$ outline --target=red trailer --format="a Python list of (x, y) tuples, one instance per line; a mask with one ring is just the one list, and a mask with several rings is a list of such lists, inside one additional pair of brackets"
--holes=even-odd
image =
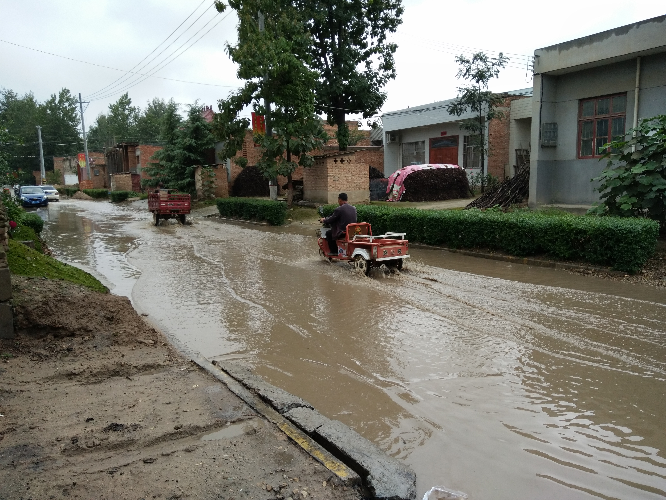
[(153, 213), (154, 224), (158, 225), (161, 220), (165, 219), (176, 218), (184, 225), (186, 220), (186, 215), (190, 213), (191, 207), (191, 198), (189, 194), (173, 194), (165, 189), (161, 189), (149, 194), (148, 201), (148, 205), (149, 211)]
[(319, 238), (318, 242), (320, 254), (330, 261), (335, 260), (348, 261), (353, 263), (356, 269), (368, 274), (371, 267), (378, 267), (384, 264), (390, 268), (401, 269), (405, 258), (409, 258), (408, 240), (405, 239), (405, 233), (397, 233), (389, 232), (382, 235), (373, 236), (370, 224), (365, 222), (348, 224), (344, 238), (337, 240), (338, 254), (330, 254), (328, 243), (325, 236), (326, 229), (319, 231)]

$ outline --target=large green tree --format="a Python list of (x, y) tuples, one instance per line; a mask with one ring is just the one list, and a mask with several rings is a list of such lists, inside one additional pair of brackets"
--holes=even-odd
[(460, 65), (456, 78), (468, 81), (467, 85), (458, 88), (458, 95), (454, 101), (447, 106), (447, 111), (457, 116), (470, 112), (474, 113), (475, 117), (463, 121), (461, 127), (471, 133), (474, 140), (474, 146), (479, 149), (481, 164), (481, 189), (483, 193), (485, 186), (485, 159), (489, 152), (485, 133), (488, 122), (493, 119), (502, 119), (503, 113), (497, 108), (504, 102), (504, 97), (489, 90), (489, 81), (498, 76), (500, 71), (508, 63), (508, 58), (501, 53), (495, 58), (489, 56), (482, 52), (478, 52), (469, 57), (462, 55), (456, 56), (456, 62)]
[(214, 147), (214, 140), (211, 131), (211, 125), (202, 117), (202, 107), (195, 103), (189, 107), (187, 119), (182, 123), (176, 107), (170, 108), (162, 121), (163, 125), (161, 133), (166, 142), (162, 150), (156, 152), (153, 158), (154, 162), (144, 169), (152, 178), (142, 181), (145, 186), (156, 186), (161, 185), (166, 188), (172, 189), (196, 195), (195, 178), (196, 167), (206, 164), (208, 152)]
[(382, 90), (388, 81), (396, 77), (394, 54), (398, 46), (388, 40), (388, 36), (396, 31), (402, 20), (403, 8), (401, 0), (292, 0), (292, 4), (302, 16), (311, 39), (310, 51), (311, 67), (318, 74), (314, 89), (317, 111), (326, 115), (329, 123), (337, 125), (337, 138), (340, 150), (346, 150), (349, 143), (349, 131), (345, 119), (348, 113), (361, 113), (365, 119), (378, 113), (386, 99), (386, 93)]
[(95, 150), (100, 151), (107, 147), (114, 147), (117, 143), (128, 142), (138, 142), (137, 125), (140, 114), (140, 108), (132, 105), (132, 100), (126, 92), (116, 102), (109, 105), (107, 114), (100, 114), (95, 121), (90, 127), (88, 133), (88, 147), (89, 151)]
[[(322, 146), (327, 137), (323, 130), (321, 120), (316, 116), (313, 90), (317, 81), (317, 74), (308, 67), (311, 38), (298, 11), (287, 2), (258, 0), (230, 0), (230, 6), (235, 9), (239, 19), (237, 45), (226, 47), (232, 59), (238, 66), (238, 76), (247, 82), (243, 88), (226, 99), (219, 102), (220, 113), (216, 115), (215, 130), (217, 138), (226, 144), (222, 156), (230, 158), (240, 149), (247, 130), (248, 121), (239, 117), (239, 113), (247, 106), (251, 106), (259, 115), (265, 115), (271, 129), (269, 134), (257, 134), (254, 141), (262, 146), (262, 156), (256, 165), (267, 179), (282, 175), (287, 177), (289, 205), (293, 191), (292, 174), (299, 165), (307, 167), (312, 165), (314, 160), (308, 153)], [(271, 108), (265, 107), (262, 97), (271, 104)], [(262, 20), (257, 19), (260, 11)]]
[(68, 89), (61, 89), (57, 94), (53, 94), (43, 103), (39, 103), (31, 92), (20, 96), (12, 90), (4, 89), (0, 92), (0, 127), (4, 129), (12, 136), (12, 140), (3, 145), (3, 149), (8, 157), (9, 168), (17, 183), (28, 184), (35, 182), (31, 172), (40, 168), (37, 126), (41, 127), (45, 168), (48, 171), (53, 169), (53, 157), (76, 154), (82, 146), (78, 128), (79, 124), (77, 101)]
[(172, 98), (168, 101), (159, 98), (155, 98), (148, 102), (145, 108), (141, 110), (136, 122), (136, 134), (137, 142), (144, 144), (156, 144), (162, 142), (161, 131), (163, 121), (165, 117), (169, 112), (178, 110), (178, 106)]

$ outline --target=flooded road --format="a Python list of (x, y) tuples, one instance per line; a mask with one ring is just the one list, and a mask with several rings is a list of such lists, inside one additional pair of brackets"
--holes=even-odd
[(187, 227), (169, 223), (154, 228), (143, 204), (116, 206), (109, 203), (76, 201), (50, 205), (44, 235), (57, 257), (93, 271), (113, 287), (113, 293), (130, 296), (135, 306), (177, 343), (213, 359), (242, 359), (269, 382), (307, 400), (326, 416), (342, 421), (416, 470), (418, 499), (434, 484), (466, 492), (471, 499), (664, 498), (666, 492), (666, 292), (646, 287), (572, 275), (565, 272), (473, 258), (425, 248), (414, 248), (407, 271), (396, 277), (374, 270), (369, 278), (354, 272), (350, 267), (320, 260), (312, 229), (285, 230), (199, 218)]

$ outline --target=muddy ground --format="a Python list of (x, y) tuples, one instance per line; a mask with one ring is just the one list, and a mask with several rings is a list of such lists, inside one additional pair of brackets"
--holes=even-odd
[(67, 282), (12, 276), (18, 338), (0, 341), (0, 500), (65, 498), (104, 499), (246, 499), (359, 499), (361, 492), (341, 485), (329, 471), (291, 442), (280, 430), (262, 418), (213, 377), (175, 351), (160, 332), (148, 325), (134, 310), (127, 298), (93, 292)]

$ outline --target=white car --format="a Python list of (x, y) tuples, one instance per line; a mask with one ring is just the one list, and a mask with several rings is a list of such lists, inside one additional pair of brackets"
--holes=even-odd
[(46, 195), (46, 196), (49, 201), (59, 201), (59, 193), (55, 187), (48, 185), (42, 185), (44, 186), (40, 186)]

